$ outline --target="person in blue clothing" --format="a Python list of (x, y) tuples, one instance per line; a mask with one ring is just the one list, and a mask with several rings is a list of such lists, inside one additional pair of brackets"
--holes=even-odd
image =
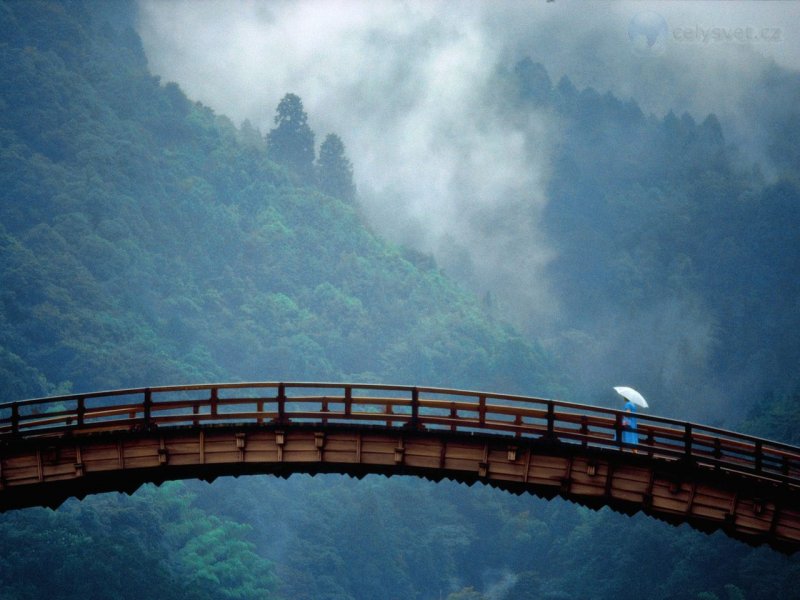
[[(635, 417), (636, 407), (630, 400), (626, 400), (624, 407), (625, 412), (628, 413), (623, 417), (622, 422), (623, 429), (622, 432), (622, 442), (628, 444), (634, 445), (638, 444), (638, 435), (636, 431), (637, 427), (637, 421)], [(638, 452), (635, 448), (633, 452)]]

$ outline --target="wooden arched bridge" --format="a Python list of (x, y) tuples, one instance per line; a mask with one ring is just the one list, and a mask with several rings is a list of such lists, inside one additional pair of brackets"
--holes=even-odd
[(516, 493), (528, 492), (547, 498), (557, 496), (595, 508), (606, 506), (629, 515), (639, 511), (674, 524), (687, 523), (706, 532), (719, 530), (753, 545), (766, 544), (789, 554), (800, 548), (800, 448), (716, 428), (640, 414), (637, 446), (622, 443), (623, 415), (620, 411), (532, 397), (424, 387), (328, 383), (237, 383), (130, 389), (27, 400), (0, 405), (0, 510), (33, 506), (56, 507), (69, 497), (116, 490), (131, 493), (144, 483), (187, 478), (211, 480), (219, 476), (264, 473), (286, 476), (293, 473), (404, 474), (439, 480), (446, 478), (468, 483), (481, 482)]

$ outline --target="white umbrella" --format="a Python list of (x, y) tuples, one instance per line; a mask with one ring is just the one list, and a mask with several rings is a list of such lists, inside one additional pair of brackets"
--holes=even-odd
[(618, 386), (614, 388), (616, 392), (634, 404), (644, 408), (648, 408), (648, 403), (641, 394), (632, 388), (623, 386)]

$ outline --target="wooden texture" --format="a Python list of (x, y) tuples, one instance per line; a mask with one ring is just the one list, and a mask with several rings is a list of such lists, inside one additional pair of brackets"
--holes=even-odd
[(410, 475), (436, 480), (448, 478), (467, 483), (481, 482), (515, 493), (529, 492), (547, 498), (558, 496), (595, 508), (605, 506), (629, 514), (640, 511), (674, 524), (685, 523), (707, 532), (719, 530), (754, 545), (765, 543), (788, 554), (800, 549), (800, 449), (714, 428), (639, 414), (640, 443), (635, 447), (620, 443), (620, 412), (550, 400), (464, 391), (398, 386), (305, 383), (259, 383), (186, 386), (113, 391), (0, 404), (0, 510), (39, 505), (56, 507), (68, 497), (113, 490), (132, 492), (143, 483), (185, 478), (213, 479), (221, 475), (315, 473)]

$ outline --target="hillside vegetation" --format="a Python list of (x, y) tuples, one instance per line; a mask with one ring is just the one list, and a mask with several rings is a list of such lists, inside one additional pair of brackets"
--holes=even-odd
[[(126, 3), (0, 1), (0, 400), (106, 388), (220, 380), (350, 380), (437, 385), (564, 397), (582, 385), (563, 370), (572, 354), (562, 342), (555, 357), (490, 314), (427, 256), (375, 236), (361, 216), (346, 148), (347, 132), (313, 132), (299, 97), (287, 89), (269, 132), (233, 123), (151, 75)], [(114, 598), (374, 600), (387, 598), (524, 600), (528, 598), (694, 598), (727, 600), (792, 597), (800, 566), (796, 559), (663, 523), (460, 485), (401, 479), (296, 476), (286, 481), (263, 477), (146, 487), (132, 496), (109, 494), (68, 502), (58, 510), (30, 509), (0, 515), (0, 598)], [(771, 185), (733, 169), (716, 119), (695, 123), (672, 117), (655, 121), (613, 97), (551, 84), (534, 62), (504, 73), (505, 110), (522, 115), (532, 104), (549, 106), (571, 124), (552, 185), (557, 199), (546, 218), (560, 232), (559, 281), (581, 330), (570, 338), (577, 343), (603, 334), (590, 319), (591, 311), (609, 312), (616, 302), (630, 310), (677, 289), (713, 313), (720, 377), (750, 364), (792, 377), (796, 372), (797, 247), (787, 228), (797, 207), (797, 183), (789, 176)], [(750, 417), (751, 430), (796, 441), (797, 398), (776, 385), (771, 400)], [(627, 126), (650, 133), (647, 150), (622, 144)], [(598, 252), (585, 244), (603, 222), (616, 233)], [(748, 284), (752, 272), (782, 291), (763, 300)], [(699, 164), (704, 165), (678, 194), (664, 195), (665, 178), (680, 180)], [(603, 178), (620, 193), (592, 197), (580, 191)], [(726, 229), (708, 229), (718, 211), (735, 212)], [(781, 355), (774, 364), (761, 354), (748, 358), (746, 344)], [(598, 161), (611, 144), (618, 148), (617, 160)], [(760, 341), (774, 327), (779, 345)], [(632, 293), (622, 298), (615, 291), (623, 282)]]

